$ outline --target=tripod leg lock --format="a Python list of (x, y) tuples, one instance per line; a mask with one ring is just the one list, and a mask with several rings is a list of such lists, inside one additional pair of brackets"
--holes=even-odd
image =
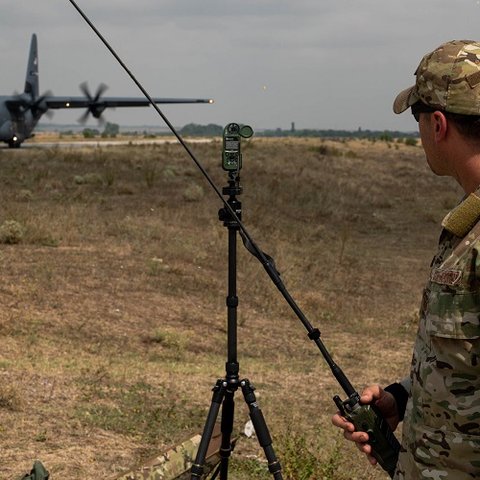
[(234, 308), (238, 307), (239, 301), (238, 297), (236, 296), (230, 296), (226, 297), (226, 303), (227, 307), (232, 308)]
[(281, 466), (278, 460), (274, 462), (268, 464), (268, 469), (270, 473), (274, 475), (274, 477), (275, 479), (277, 475), (281, 475)]
[(204, 470), (203, 466), (195, 464), (194, 463), (191, 467), (190, 474), (191, 472), (191, 480), (199, 478), (198, 479), (202, 478), (203, 474), (204, 474)]
[(321, 333), (319, 329), (318, 328), (314, 328), (311, 332), (308, 333), (308, 337), (312, 340), (316, 340), (320, 339), (321, 335)]

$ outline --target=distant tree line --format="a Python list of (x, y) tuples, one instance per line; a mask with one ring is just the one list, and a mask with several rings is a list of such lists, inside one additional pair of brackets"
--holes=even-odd
[(219, 136), (223, 135), (223, 127), (215, 124), (201, 125), (193, 123), (190, 123), (181, 128), (180, 132), (182, 135), (195, 136)]
[(106, 137), (115, 138), (119, 133), (120, 128), (118, 124), (107, 122), (102, 132), (101, 133), (98, 129), (86, 128), (82, 131), (84, 138), (93, 138), (101, 135), (102, 138), (108, 138)]
[[(357, 138), (375, 141), (393, 142), (404, 141), (408, 144), (415, 145), (419, 136), (417, 132), (407, 132), (383, 130), (364, 130), (360, 128), (354, 131), (346, 130), (324, 129), (303, 129), (297, 130), (294, 128), (288, 129), (275, 128), (255, 132), (255, 136), (260, 137), (313, 137), (335, 139)], [(223, 135), (223, 131), (224, 127), (216, 124), (200, 125), (201, 124), (189, 123), (179, 130), (179, 133), (184, 136), (218, 137)], [(119, 134), (119, 125), (107, 122), (102, 131), (92, 128), (85, 128), (82, 133), (85, 138), (92, 138), (100, 136), (114, 138)], [(151, 137), (156, 136), (143, 131), (145, 136)]]
[[(411, 138), (415, 139), (419, 137), (417, 132), (407, 132), (383, 130), (382, 131), (374, 130), (366, 130), (360, 129), (353, 131), (345, 130), (323, 129), (303, 129), (299, 130), (293, 129), (284, 130), (286, 129), (277, 128), (277, 129), (257, 131), (254, 136), (263, 137), (309, 137), (332, 138), (358, 138), (387, 141), (393, 141), (397, 139)], [(196, 136), (221, 136), (223, 133), (223, 127), (215, 124), (202, 125), (191, 123), (184, 126), (180, 131), (181, 135)]]

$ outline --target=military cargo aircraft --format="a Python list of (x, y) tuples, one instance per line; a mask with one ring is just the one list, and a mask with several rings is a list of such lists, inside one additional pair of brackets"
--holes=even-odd
[[(83, 97), (54, 96), (47, 93), (39, 95), (38, 49), (36, 34), (33, 34), (31, 40), (24, 93), (10, 96), (0, 96), (0, 140), (6, 143), (12, 148), (19, 148), (23, 141), (34, 136), (33, 131), (41, 117), (49, 110), (56, 109), (87, 108), (80, 121), (85, 122), (90, 114), (100, 120), (102, 114), (106, 108), (123, 107), (134, 107), (149, 106), (150, 102), (145, 98), (115, 97), (102, 97), (107, 85), (101, 84), (94, 96), (90, 92), (86, 83), (81, 83), (80, 88), (84, 95)], [(212, 99), (164, 98), (153, 98), (154, 102), (160, 104), (180, 104), (203, 103), (213, 103)]]

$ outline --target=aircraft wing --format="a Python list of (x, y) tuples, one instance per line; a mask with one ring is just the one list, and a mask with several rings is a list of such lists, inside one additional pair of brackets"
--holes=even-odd
[[(100, 109), (104, 108), (127, 107), (142, 107), (149, 106), (150, 102), (146, 98), (128, 97), (102, 97), (97, 101), (82, 97), (45, 96), (43, 100), (48, 109), (79, 108), (88, 108), (93, 106)], [(153, 98), (154, 102), (158, 104), (184, 104), (207, 103), (213, 103), (212, 99), (177, 98)]]

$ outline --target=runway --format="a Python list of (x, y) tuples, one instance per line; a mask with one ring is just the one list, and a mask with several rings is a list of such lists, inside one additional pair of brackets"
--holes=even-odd
[[(148, 139), (126, 139), (118, 140), (112, 139), (90, 140), (68, 141), (45, 142), (25, 141), (19, 149), (11, 149), (5, 144), (0, 146), (0, 149), (12, 151), (16, 151), (24, 149), (41, 149), (64, 148), (98, 148), (120, 146), (138, 146), (159, 145), (171, 143), (174, 144), (179, 142), (175, 137), (164, 137), (166, 138)], [(205, 143), (209, 143), (215, 141), (215, 138), (183, 138), (186, 144)]]

